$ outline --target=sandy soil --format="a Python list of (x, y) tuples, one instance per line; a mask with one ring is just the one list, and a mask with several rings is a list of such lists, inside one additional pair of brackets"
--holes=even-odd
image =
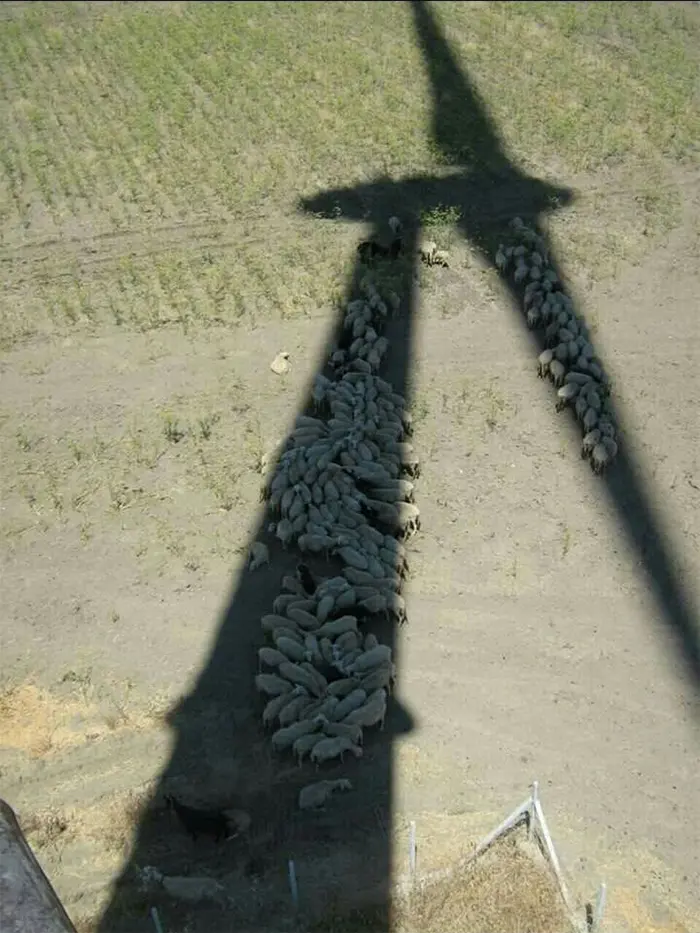
[[(698, 673), (677, 635), (679, 618), (698, 618), (700, 332), (698, 328), (699, 186), (687, 185), (684, 223), (642, 266), (625, 268), (613, 283), (577, 295), (612, 374), (623, 418), (623, 444), (641, 495), (599, 480), (578, 457), (578, 431), (566, 414), (555, 414), (552, 387), (536, 378), (531, 340), (496, 279), (468, 251), (456, 248), (452, 269), (436, 271), (421, 294), (414, 374), (416, 441), (424, 467), (417, 491), (424, 527), (412, 544), (408, 624), (398, 635), (398, 715), (393, 721), (393, 766), (387, 766), (388, 738), (373, 739), (367, 756), (393, 784), (393, 826), (380, 825), (387, 787), (361, 790), (340, 806), (358, 858), (372, 863), (361, 843), (367, 800), (373, 801), (381, 831), (390, 839), (396, 872), (405, 867), (406, 822), (417, 820), (422, 868), (445, 865), (521, 801), (535, 778), (573, 890), (583, 903), (604, 879), (610, 887), (607, 929), (668, 932), (700, 929), (700, 776), (698, 770)], [(88, 922), (104, 905), (130, 848), (132, 823), (173, 749), (173, 728), (186, 732), (187, 696), (205, 663), (242, 572), (248, 538), (261, 518), (249, 425), (257, 422), (264, 447), (284, 437), (325, 346), (330, 309), (320, 309), (305, 319), (264, 325), (248, 333), (212, 330), (195, 338), (165, 329), (147, 337), (115, 330), (96, 337), (15, 348), (0, 363), (0, 391), (7, 431), (22, 429), (59, 446), (63, 436), (121, 437), (125, 426), (178, 399), (221, 411), (218, 442), (239, 472), (234, 504), (222, 511), (199, 499), (178, 467), (179, 445), (173, 445), (118, 498), (112, 521), (101, 523), (99, 506), (49, 526), (12, 495), (2, 505), (8, 536), (2, 564), (2, 654), (6, 689), (0, 710), (2, 795), (14, 806), (71, 916)], [(197, 791), (250, 809), (257, 827), (265, 808), (254, 797), (272, 773), (265, 742), (245, 707), (224, 712), (255, 745), (221, 748), (223, 709), (213, 705), (211, 728), (190, 751), (206, 758), (210, 784)], [(234, 876), (224, 858), (196, 850), (159, 813), (154, 817), (160, 842), (161, 867)], [(312, 867), (318, 887), (348, 867), (329, 857), (320, 817), (305, 838), (297, 817), (290, 816), (299, 864)], [(280, 888), (291, 842), (266, 842), (267, 863), (249, 898)], [(270, 605), (265, 575), (247, 585), (250, 618)], [(267, 366), (282, 347), (291, 352), (292, 372), (281, 380)], [(296, 786), (300, 779), (292, 767), (269, 780), (268, 787)], [(248, 649), (234, 661), (236, 676), (253, 678)], [(280, 790), (279, 824), (290, 795)], [(654, 529), (645, 547), (640, 528)]]

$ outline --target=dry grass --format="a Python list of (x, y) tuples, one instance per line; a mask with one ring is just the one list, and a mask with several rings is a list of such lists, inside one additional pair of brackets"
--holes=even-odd
[(574, 933), (553, 877), (535, 850), (530, 851), (511, 836), (495, 844), (490, 851), (466, 868), (443, 880), (422, 884), (411, 896), (394, 903), (389, 920), (383, 908), (375, 910), (370, 906), (345, 912), (332, 911), (312, 928), (320, 933), (350, 933), (357, 930), (373, 933), (463, 933)]
[(396, 927), (403, 933), (470, 933), (477, 930), (481, 933), (569, 933), (572, 929), (553, 878), (543, 863), (523, 850), (514, 840), (504, 840), (471, 866), (447, 880), (424, 886), (411, 899)]
[[(97, 703), (97, 694), (87, 677), (79, 680), (72, 679), (70, 692), (53, 693), (29, 683), (9, 687), (0, 692), (0, 751), (20, 751), (34, 758), (45, 758), (113, 734), (121, 730), (139, 730), (152, 728), (162, 722), (163, 706), (155, 701), (146, 709), (135, 709), (128, 701), (128, 694), (102, 689), (101, 702)], [(68, 672), (67, 679), (74, 672)]]

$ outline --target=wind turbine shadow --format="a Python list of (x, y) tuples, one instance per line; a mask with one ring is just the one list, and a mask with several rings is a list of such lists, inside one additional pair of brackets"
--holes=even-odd
[[(299, 556), (281, 549), (268, 534), (269, 515), (262, 509), (252, 540), (266, 541), (271, 551), (271, 566), (237, 578), (209, 656), (191, 691), (169, 716), (174, 748), (137, 832), (135, 844), (99, 926), (106, 933), (152, 929), (146, 906), (157, 903), (167, 930), (207, 931), (280, 929), (281, 918), (293, 914), (286, 873), (288, 858), (297, 863), (301, 903), (307, 919), (371, 902), (371, 920), (364, 921), (364, 929), (389, 929), (393, 871), (392, 834), (396, 828), (393, 739), (414, 729), (414, 720), (401, 701), (392, 701), (385, 731), (369, 737), (362, 760), (327, 770), (323, 777), (349, 776), (356, 791), (338, 798), (326, 812), (311, 815), (296, 810), (298, 787), (318, 777), (312, 770), (297, 768), (288, 757), (273, 755), (260, 723), (261, 700), (255, 693), (256, 650), (262, 643), (260, 620), (279, 591), (282, 575), (292, 572)], [(301, 211), (332, 220), (340, 209), (345, 219), (374, 222), (374, 236), (379, 236), (388, 217), (395, 214), (406, 222), (405, 258), (390, 269), (402, 312), (389, 324), (390, 356), (384, 375), (410, 400), (416, 309), (416, 245), (421, 214), (432, 207), (455, 205), (461, 213), (460, 232), (491, 261), (507, 220), (518, 214), (540, 230), (543, 216), (572, 201), (572, 191), (526, 175), (509, 158), (483, 104), (424, 2), (412, 0), (411, 7), (433, 94), (432, 134), (446, 161), (457, 166), (451, 178), (423, 176), (396, 181), (387, 180), (321, 193), (300, 202)], [(700, 682), (697, 632), (661, 531), (653, 521), (649, 501), (634, 466), (624, 453), (602, 482), (632, 545), (645, 555), (648, 584), (657, 598), (662, 619), (673, 629), (696, 682)], [(250, 832), (224, 845), (194, 844), (161, 812), (163, 795), (174, 788), (213, 804), (245, 810), (252, 819)], [(222, 905), (203, 902), (187, 908), (159, 893), (138, 894), (139, 869), (151, 864), (167, 875), (204, 875), (221, 879), (233, 899)], [(324, 372), (331, 352), (342, 339), (344, 307), (340, 307), (330, 328), (327, 344), (315, 374)], [(394, 648), (401, 690), (401, 654), (396, 625), (385, 625), (380, 638)], [(354, 297), (367, 270), (358, 258), (348, 281), (346, 299)], [(515, 308), (521, 297), (508, 280)], [(541, 346), (538, 335), (532, 334), (533, 353)]]

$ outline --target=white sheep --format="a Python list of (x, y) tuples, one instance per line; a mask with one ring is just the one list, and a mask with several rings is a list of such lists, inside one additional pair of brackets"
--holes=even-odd
[(269, 551), (267, 547), (264, 543), (255, 541), (251, 546), (249, 551), (248, 566), (249, 571), (255, 571), (264, 564), (269, 564)]
[(338, 737), (342, 736), (349, 739), (354, 745), (361, 745), (363, 738), (362, 730), (361, 726), (338, 722), (329, 721), (324, 715), (316, 715), (315, 720), (325, 734), (330, 737)]
[(272, 736), (271, 742), (274, 751), (282, 751), (291, 748), (296, 740), (302, 736), (318, 731), (318, 725), (315, 721), (309, 720), (303, 720), (284, 727), (277, 730)]
[(338, 706), (334, 709), (333, 721), (343, 721), (348, 714), (364, 704), (368, 698), (367, 692), (361, 688), (357, 687), (339, 702)]
[(385, 645), (380, 644), (375, 647), (361, 654), (353, 664), (349, 668), (349, 672), (353, 675), (363, 674), (385, 663), (391, 662), (392, 651), (390, 647)]
[(287, 616), (302, 629), (305, 631), (313, 631), (319, 628), (319, 623), (315, 615), (308, 611), (291, 604), (286, 611)]
[(319, 639), (326, 637), (334, 639), (346, 632), (351, 631), (357, 631), (357, 618), (352, 615), (346, 615), (325, 623), (319, 628), (316, 634)]
[(341, 699), (348, 695), (360, 685), (356, 678), (348, 677), (337, 680), (331, 681), (328, 686), (328, 694)]
[(281, 694), (291, 693), (293, 686), (288, 679), (284, 679), (274, 674), (258, 674), (255, 678), (255, 684), (258, 691), (272, 697), (275, 697)]
[(591, 455), (591, 462), (593, 469), (596, 474), (601, 474), (605, 469), (615, 458), (618, 450), (616, 442), (612, 438), (605, 436), (593, 449)]
[(321, 731), (317, 733), (310, 733), (302, 736), (293, 742), (292, 750), (300, 766), (305, 756), (311, 752), (315, 745), (324, 740), (325, 736)]
[(278, 667), (280, 663), (282, 663), (289, 658), (279, 650), (265, 646), (258, 649), (259, 671), (261, 671), (263, 666), (272, 667)]
[(554, 354), (552, 349), (546, 349), (538, 356), (538, 377), (543, 378), (549, 374), (550, 366), (554, 358)]
[(556, 411), (561, 411), (576, 398), (579, 392), (579, 385), (574, 382), (565, 382), (565, 384), (558, 389), (557, 394), (558, 398), (556, 406)]
[(361, 635), (356, 631), (352, 630), (344, 633), (335, 640), (334, 646), (342, 653), (353, 651), (361, 645)]
[(302, 686), (312, 694), (318, 697), (322, 696), (322, 690), (317, 679), (299, 664), (287, 661), (279, 665), (279, 671), (286, 683), (290, 686), (294, 684)]
[(518, 260), (514, 274), (514, 282), (517, 284), (521, 283), (528, 275), (529, 271), (528, 265), (521, 259)]
[(559, 387), (563, 385), (566, 369), (562, 362), (557, 359), (553, 359), (549, 366), (549, 373), (555, 386)]
[(347, 779), (337, 779), (320, 781), (306, 786), (301, 789), (298, 799), (298, 805), (301, 810), (319, 809), (323, 807), (335, 791), (348, 791), (352, 790), (352, 783)]
[(306, 660), (306, 649), (304, 644), (300, 644), (293, 639), (286, 636), (286, 634), (276, 634), (273, 637), (277, 651), (283, 655), (283, 659), (278, 664), (291, 661), (296, 662), (300, 662)]
[(297, 698), (303, 694), (308, 699), (308, 695), (301, 687), (297, 687), (290, 693), (283, 693), (270, 699), (266, 705), (262, 717), (264, 726), (268, 726), (277, 719), (282, 710), (291, 702), (289, 697)]
[[(277, 718), (281, 726), (288, 726), (297, 721), (306, 718), (304, 714), (315, 702), (305, 690), (302, 694), (293, 697), (279, 712)], [(294, 689), (304, 690), (298, 687)]]
[(394, 663), (384, 663), (363, 676), (360, 682), (360, 686), (369, 694), (380, 688), (385, 688), (390, 692), (396, 676), (396, 671)]
[(353, 744), (348, 738), (341, 736), (324, 738), (313, 746), (310, 756), (312, 762), (317, 765), (331, 760), (338, 757), (342, 760), (345, 753), (350, 751), (357, 759), (363, 756), (362, 748)]
[(341, 722), (348, 724), (359, 725), (363, 727), (370, 727), (379, 723), (381, 728), (383, 729), (387, 708), (387, 696), (385, 688), (381, 688), (369, 696), (366, 703), (349, 713)]
[(582, 422), (583, 428), (586, 433), (592, 430), (596, 425), (599, 419), (598, 412), (592, 407), (589, 406), (583, 417)]
[(599, 442), (601, 438), (601, 434), (600, 429), (596, 428), (584, 435), (582, 442), (581, 458), (584, 459), (588, 457)]

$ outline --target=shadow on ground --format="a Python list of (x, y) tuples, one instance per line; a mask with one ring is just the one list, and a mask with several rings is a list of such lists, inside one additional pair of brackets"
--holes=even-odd
[[(169, 721), (174, 733), (173, 752), (138, 831), (132, 855), (117, 883), (99, 928), (110, 933), (153, 929), (147, 908), (156, 903), (166, 931), (281, 930), (294, 923), (287, 878), (287, 859), (295, 859), (306, 923), (370, 904), (363, 919), (356, 915), (355, 928), (388, 929), (392, 874), (391, 833), (396, 828), (392, 802), (392, 749), (394, 738), (413, 729), (412, 715), (394, 699), (384, 731), (367, 734), (364, 759), (324, 770), (324, 777), (350, 776), (356, 790), (337, 799), (327, 812), (310, 815), (295, 810), (298, 788), (316, 777), (314, 770), (298, 769), (289, 756), (273, 756), (260, 719), (262, 704), (254, 690), (253, 677), (257, 667), (256, 650), (263, 642), (259, 618), (270, 610), (284, 574), (292, 571), (299, 556), (281, 551), (267, 536), (268, 515), (261, 513), (254, 539), (267, 541), (271, 550), (271, 567), (238, 578), (208, 659), (191, 693), (171, 713)], [(444, 161), (455, 170), (440, 177), (423, 176), (399, 180), (381, 179), (367, 185), (326, 192), (302, 202), (301, 210), (320, 217), (373, 223), (375, 237), (383, 235), (388, 216), (399, 215), (406, 225), (405, 256), (390, 269), (402, 309), (388, 330), (392, 349), (384, 375), (410, 400), (416, 296), (415, 248), (421, 214), (437, 206), (459, 208), (461, 234), (491, 262), (497, 242), (502, 239), (509, 219), (518, 215), (541, 232), (544, 215), (572, 201), (572, 192), (527, 175), (511, 162), (478, 94), (456, 60), (429, 7), (421, 0), (410, 3), (433, 94), (432, 135)], [(700, 686), (700, 660), (697, 631), (662, 533), (656, 524), (636, 467), (625, 453), (623, 441), (621, 456), (602, 482), (621, 525), (642, 559), (649, 585), (658, 600), (659, 617), (675, 633), (682, 656)], [(245, 809), (252, 817), (250, 833), (219, 846), (204, 839), (194, 844), (162, 809), (163, 794), (172, 791), (204, 804)], [(208, 904), (189, 906), (138, 890), (138, 869), (151, 864), (167, 875), (206, 875), (221, 879), (234, 899), (227, 909)], [(321, 372), (342, 331), (342, 309), (338, 309), (317, 372)], [(395, 629), (387, 625), (377, 634), (395, 649), (400, 689), (401, 658)], [(348, 281), (347, 298), (353, 297), (366, 270), (358, 261)], [(510, 283), (513, 310), (523, 327), (519, 296)], [(539, 334), (531, 334), (533, 360), (541, 348)], [(340, 928), (327, 920), (324, 930)]]

